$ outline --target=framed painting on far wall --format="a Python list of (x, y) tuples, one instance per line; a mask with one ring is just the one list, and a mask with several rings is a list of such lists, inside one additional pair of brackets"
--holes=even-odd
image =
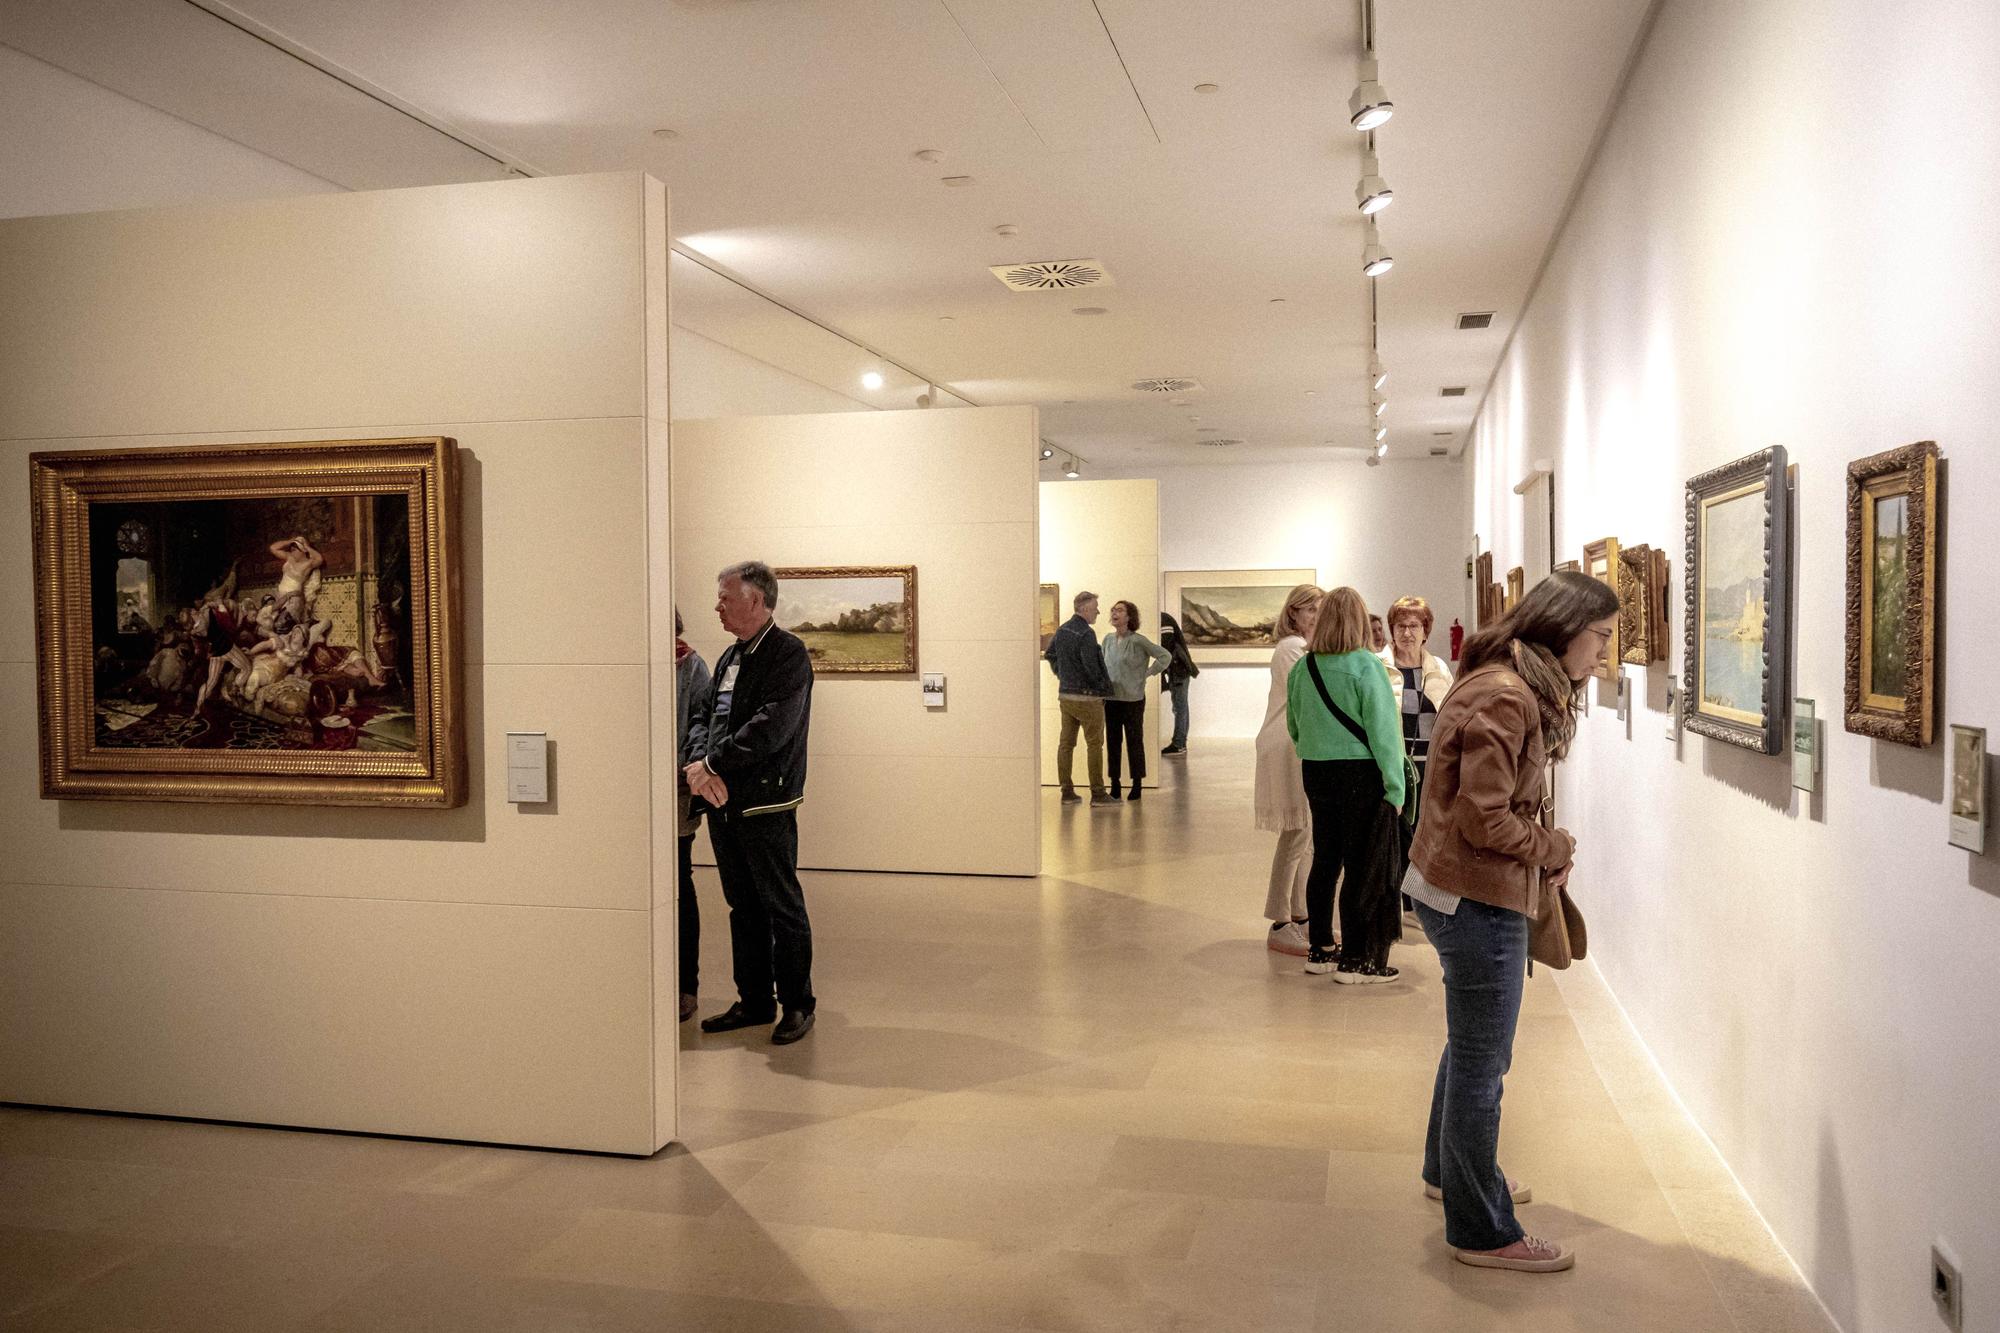
[(43, 798), (450, 808), (466, 797), (458, 579), (458, 461), (451, 439), (420, 438), (34, 453), (31, 466)]
[(1290, 591), (1299, 584), (1317, 582), (1315, 569), (1262, 569), (1252, 570), (1170, 571), (1164, 574), (1164, 607), (1178, 618), (1189, 654), (1198, 662), (1235, 663), (1266, 663), (1275, 644), (1271, 631)]
[(1789, 608), (1790, 522), (1786, 453), (1775, 446), (1694, 477), (1686, 484), (1686, 528), (1683, 716), (1687, 730), (1763, 754), (1777, 754), (1784, 744), (1784, 705), (1789, 675)]
[(917, 595), (915, 566), (829, 566), (780, 568), (773, 571), (779, 582), (777, 624), (800, 638), (807, 648), (816, 675), (867, 674), (914, 674), (917, 670)]
[(1645, 666), (1666, 659), (1668, 627), (1666, 604), (1668, 577), (1668, 560), (1665, 551), (1642, 545), (1621, 548), (1618, 576), (1620, 658), (1624, 663)]
[[(1585, 544), (1581, 564), (1581, 573), (1608, 585), (1615, 593), (1618, 589), (1621, 564), (1620, 545), (1614, 536)], [(1613, 636), (1607, 645), (1603, 663), (1594, 673), (1598, 678), (1615, 683), (1619, 678), (1622, 655), (1621, 636), (1615, 626)]]
[(1506, 577), (1506, 585), (1503, 604), (1503, 611), (1513, 611), (1525, 594), (1525, 568), (1517, 565), (1508, 571)]
[(1847, 521), (1845, 725), (1848, 732), (1922, 748), (1932, 741), (1935, 626), (1936, 502), (1937, 445), (1926, 440), (1850, 463), (1846, 483)]
[(1474, 564), (1474, 585), (1478, 616), (1477, 628), (1482, 628), (1494, 621), (1499, 613), (1492, 595), (1492, 589), (1494, 585), (1492, 556), (1490, 551), (1482, 551), (1476, 556)]
[(1039, 644), (1040, 650), (1046, 652), (1064, 618), (1062, 614), (1059, 585), (1054, 583), (1043, 583), (1038, 586), (1037, 606), (1038, 610)]

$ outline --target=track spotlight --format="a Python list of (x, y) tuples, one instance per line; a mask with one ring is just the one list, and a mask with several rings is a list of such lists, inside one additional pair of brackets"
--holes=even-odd
[(1380, 390), (1385, 384), (1389, 375), (1378, 354), (1371, 354), (1369, 365), (1369, 372), (1372, 390)]
[(1377, 441), (1374, 452), (1374, 456), (1378, 459), (1385, 457), (1388, 451), (1386, 443)]
[(1075, 459), (1071, 459), (1065, 468), (1064, 475), (1067, 479), (1078, 479), (1080, 476), (1080, 467), (1078, 463)]
[(1040, 459), (1044, 461), (1052, 459), (1055, 452), (1053, 448), (1047, 444), (1043, 444), (1040, 449), (1039, 454)]
[(1374, 439), (1379, 442), (1383, 440), (1388, 432), (1387, 426), (1378, 424), (1374, 429)]
[(1380, 418), (1385, 412), (1389, 402), (1379, 394), (1371, 394), (1371, 409), (1373, 416)]
[(1356, 188), (1357, 203), (1362, 213), (1371, 216), (1383, 210), (1393, 202), (1393, 192), (1379, 173), (1379, 160), (1373, 151), (1364, 154), (1362, 164), (1362, 176)]
[(1367, 225), (1363, 256), (1363, 275), (1375, 279), (1393, 268), (1394, 259), (1382, 244), (1377, 225), (1371, 217)]
[(1360, 80), (1349, 98), (1350, 124), (1358, 131), (1370, 131), (1387, 122), (1393, 115), (1393, 104), (1379, 81), (1379, 62), (1371, 55), (1360, 63)]

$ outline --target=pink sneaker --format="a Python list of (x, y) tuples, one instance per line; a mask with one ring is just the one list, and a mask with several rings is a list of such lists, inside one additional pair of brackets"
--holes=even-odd
[(1459, 1262), (1472, 1266), (1536, 1273), (1556, 1272), (1573, 1268), (1575, 1261), (1574, 1252), (1554, 1242), (1525, 1234), (1519, 1241), (1497, 1250), (1475, 1251), (1460, 1249), (1454, 1252)]
[(1308, 953), (1309, 945), (1302, 926), (1295, 922), (1284, 922), (1267, 932), (1267, 945), (1271, 951), (1293, 956), (1304, 956)]

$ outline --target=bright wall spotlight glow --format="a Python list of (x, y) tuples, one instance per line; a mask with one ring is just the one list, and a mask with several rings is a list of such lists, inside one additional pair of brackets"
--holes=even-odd
[(882, 389), (884, 382), (884, 376), (879, 372), (871, 370), (861, 375), (861, 382), (864, 389), (871, 391)]
[(1045, 461), (1053, 458), (1055, 452), (1052, 447), (1045, 444), (1040, 448), (1039, 457)]
[(1374, 456), (1379, 459), (1385, 457), (1388, 450), (1385, 442), (1378, 442), (1375, 447)]
[(1378, 442), (1383, 440), (1388, 432), (1387, 425), (1377, 425), (1374, 430), (1374, 437)]
[(1371, 395), (1371, 406), (1372, 414), (1379, 418), (1384, 414), (1388, 405), (1387, 400), (1379, 395)]
[(1357, 131), (1370, 131), (1389, 121), (1393, 114), (1393, 104), (1379, 80), (1379, 62), (1373, 57), (1362, 60), (1360, 68), (1360, 79), (1349, 99), (1350, 123)]
[(1393, 192), (1379, 173), (1379, 162), (1375, 153), (1364, 153), (1362, 167), (1362, 176), (1356, 188), (1357, 204), (1363, 214), (1372, 216), (1389, 206), (1393, 201)]

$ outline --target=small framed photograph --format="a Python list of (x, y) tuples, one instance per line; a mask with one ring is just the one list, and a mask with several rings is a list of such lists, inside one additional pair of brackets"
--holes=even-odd
[(1984, 855), (1988, 798), (1986, 732), (1984, 728), (1952, 725), (1949, 843), (1978, 854)]

